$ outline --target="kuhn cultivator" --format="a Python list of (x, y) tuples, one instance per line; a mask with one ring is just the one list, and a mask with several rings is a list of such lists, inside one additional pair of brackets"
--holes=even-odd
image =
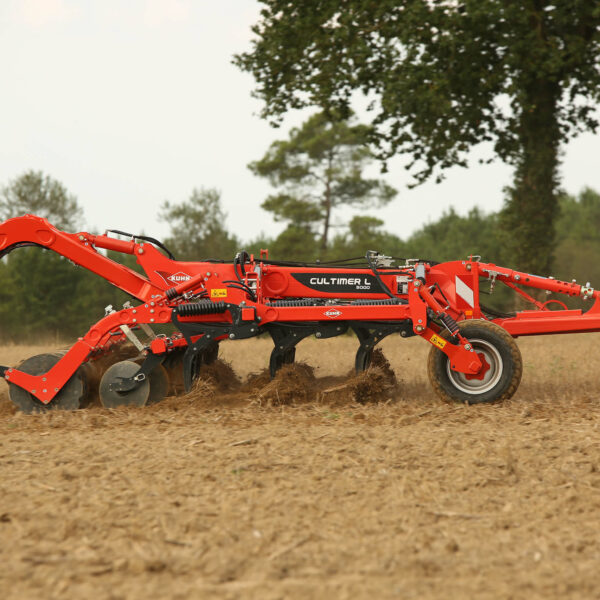
[[(478, 257), (443, 263), (415, 259), (394, 265), (395, 259), (369, 251), (366, 259), (314, 264), (272, 261), (264, 250), (258, 258), (241, 251), (231, 263), (208, 259), (200, 262), (179, 262), (154, 239), (112, 231), (132, 238), (130, 242), (106, 235), (61, 232), (44, 219), (29, 214), (0, 223), (0, 258), (20, 246), (38, 246), (52, 250), (108, 280), (141, 303), (133, 305), (128, 302), (120, 311), (107, 306), (106, 315), (65, 353), (43, 354), (27, 359), (17, 367), (0, 366), (0, 374), (9, 383), (11, 400), (25, 413), (55, 408), (77, 409), (96, 393), (104, 406), (140, 405), (161, 400), (168, 394), (190, 389), (201, 365), (217, 358), (219, 341), (249, 338), (268, 332), (275, 343), (269, 362), (272, 376), (283, 364), (294, 362), (296, 344), (306, 337), (329, 338), (354, 330), (359, 342), (355, 363), (357, 372), (367, 368), (375, 345), (391, 333), (404, 337), (419, 336), (432, 345), (427, 368), (434, 390), (445, 400), (473, 403), (507, 400), (517, 389), (522, 371), (520, 352), (513, 338), (522, 335), (600, 331), (600, 293), (589, 287), (525, 273), (478, 261)], [(532, 304), (532, 309), (504, 315), (480, 304), (480, 281), (506, 284)], [(587, 312), (570, 310), (556, 299), (543, 303), (526, 293), (527, 287), (596, 301)], [(98, 248), (134, 255), (146, 277), (106, 257)], [(170, 323), (173, 334), (155, 334), (152, 327)], [(134, 357), (124, 349), (135, 347)]]

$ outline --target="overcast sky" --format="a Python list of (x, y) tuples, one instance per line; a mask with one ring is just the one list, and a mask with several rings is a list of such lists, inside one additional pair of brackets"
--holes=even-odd
[[(250, 96), (254, 80), (231, 64), (232, 54), (249, 49), (250, 27), (258, 19), (259, 3), (251, 0), (0, 0), (0, 185), (29, 169), (41, 170), (63, 182), (84, 207), (88, 229), (118, 228), (163, 237), (169, 229), (156, 216), (161, 202), (186, 200), (193, 187), (214, 187), (221, 190), (229, 228), (245, 240), (260, 232), (275, 233), (281, 229), (259, 205), (270, 192), (270, 186), (250, 173), (246, 164), (262, 156), (272, 140), (283, 138), (291, 126), (299, 124), (309, 113), (290, 115), (282, 129), (273, 129), (257, 116), (261, 104)], [(502, 206), (502, 187), (510, 183), (511, 171), (501, 163), (451, 170), (443, 184), (426, 184), (410, 191), (405, 187), (409, 179), (397, 160), (391, 163), (387, 180), (401, 191), (392, 205), (375, 213), (386, 221), (386, 229), (404, 237), (426, 222), (437, 219), (446, 206), (463, 214), (476, 205), (489, 212)], [(600, 190), (600, 136), (585, 134), (565, 147), (562, 172), (564, 189), (575, 194), (587, 185)]]

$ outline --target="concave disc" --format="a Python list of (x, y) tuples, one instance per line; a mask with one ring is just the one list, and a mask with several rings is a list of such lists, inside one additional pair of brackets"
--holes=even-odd
[(184, 393), (183, 362), (184, 350), (176, 350), (176, 351), (169, 353), (161, 366), (165, 369), (168, 377), (169, 385), (168, 395), (180, 395)]
[(170, 385), (169, 377), (167, 371), (162, 365), (157, 365), (152, 371), (149, 376), (150, 390), (149, 396), (147, 401), (147, 405), (158, 403), (166, 397), (169, 391)]
[(109, 389), (110, 384), (119, 382), (118, 378), (125, 378), (133, 376), (139, 369), (139, 365), (132, 361), (125, 360), (114, 364), (105, 372), (100, 381), (99, 392), (101, 402), (104, 407), (113, 408), (120, 406), (144, 406), (149, 398), (150, 390), (150, 384), (147, 378), (136, 386), (133, 390), (126, 392), (116, 392)]
[[(67, 381), (62, 388), (48, 404), (44, 404), (29, 392), (13, 383), (9, 383), (9, 395), (11, 400), (22, 412), (30, 414), (44, 412), (55, 409), (68, 410), (77, 410), (80, 406), (80, 401), (85, 391), (85, 385), (82, 372), (78, 369)], [(55, 354), (46, 353), (29, 357), (16, 368), (30, 375), (40, 375), (49, 371), (62, 357), (62, 353)]]

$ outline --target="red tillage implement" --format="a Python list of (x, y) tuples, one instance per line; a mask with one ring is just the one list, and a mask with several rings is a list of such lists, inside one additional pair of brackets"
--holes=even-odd
[[(169, 393), (190, 389), (201, 364), (216, 359), (219, 342), (270, 334), (274, 343), (269, 365), (272, 376), (283, 364), (294, 362), (296, 344), (309, 335), (327, 339), (354, 330), (359, 343), (355, 364), (357, 372), (368, 368), (374, 346), (392, 332), (404, 337), (419, 336), (432, 345), (427, 366), (431, 383), (442, 399), (472, 403), (499, 401), (509, 398), (517, 389), (522, 371), (520, 352), (513, 338), (524, 335), (600, 331), (600, 293), (588, 287), (512, 270), (473, 259), (440, 263), (415, 259), (394, 265), (392, 259), (370, 251), (359, 264), (355, 259), (333, 263), (297, 263), (269, 260), (266, 251), (258, 258), (241, 251), (231, 263), (208, 259), (196, 262), (176, 261), (156, 239), (128, 235), (131, 241), (86, 233), (64, 233), (40, 217), (28, 215), (0, 223), (0, 257), (19, 247), (32, 245), (48, 248), (99, 275), (138, 300), (139, 304), (126, 303), (120, 311), (107, 306), (105, 315), (64, 354), (42, 354), (26, 360), (17, 367), (0, 366), (0, 373), (9, 383), (11, 400), (23, 411), (32, 412), (55, 408), (76, 409), (97, 393), (105, 406), (140, 405), (160, 400)], [(532, 309), (504, 315), (480, 304), (480, 283), (508, 285), (532, 304)], [(595, 301), (589, 310), (569, 310), (555, 299), (542, 304), (523, 289), (528, 287)], [(106, 257), (98, 248), (134, 255), (146, 277)], [(155, 334), (154, 325), (171, 325), (172, 334)], [(130, 360), (122, 360), (128, 348)]]

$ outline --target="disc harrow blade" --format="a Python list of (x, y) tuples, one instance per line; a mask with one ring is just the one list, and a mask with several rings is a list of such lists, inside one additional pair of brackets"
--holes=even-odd
[(145, 406), (150, 395), (150, 383), (148, 378), (140, 382), (132, 390), (125, 392), (114, 391), (110, 389), (111, 384), (120, 382), (120, 378), (128, 378), (134, 375), (139, 369), (139, 365), (135, 362), (126, 360), (114, 364), (105, 372), (101, 379), (99, 388), (100, 400), (103, 406), (107, 408), (115, 408), (119, 406)]
[[(84, 371), (80, 367), (70, 378), (48, 404), (44, 404), (29, 392), (15, 384), (9, 383), (9, 395), (11, 400), (20, 411), (28, 414), (45, 412), (56, 409), (63, 410), (75, 410), (79, 408), (86, 393), (86, 381)], [(49, 371), (63, 356), (63, 352), (56, 353), (46, 353), (33, 356), (22, 362), (17, 368), (30, 375), (40, 375)]]

